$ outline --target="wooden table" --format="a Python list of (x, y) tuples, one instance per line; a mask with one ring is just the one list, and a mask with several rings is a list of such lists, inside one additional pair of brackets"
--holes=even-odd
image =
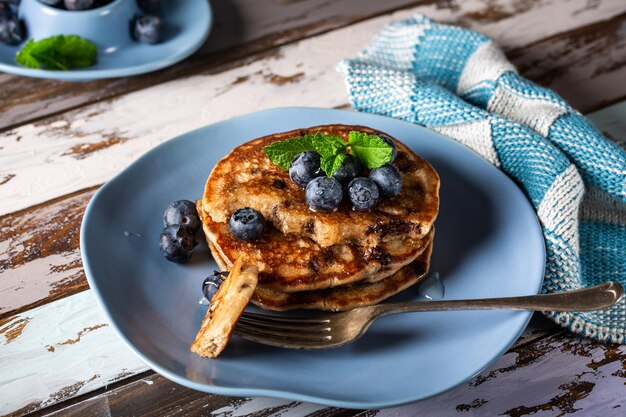
[(435, 398), (390, 410), (345, 410), (274, 399), (224, 397), (196, 392), (171, 382), (149, 370), (120, 341), (100, 313), (85, 279), (78, 247), (79, 227), (85, 206), (97, 188), (146, 151), (176, 135), (219, 120), (260, 109), (283, 106), (349, 107), (343, 81), (334, 69), (337, 62), (358, 52), (385, 23), (419, 12), (440, 20), (470, 27), (496, 39), (525, 76), (558, 92), (594, 121), (609, 136), (624, 143), (626, 136), (626, 6), (625, 0), (507, 0), (503, 1), (317, 0), (234, 0), (213, 2), (216, 20), (210, 40), (191, 58), (166, 70), (130, 78), (82, 83), (67, 83), (0, 75), (0, 415), (82, 415), (351, 416), (449, 416), (453, 415), (626, 416), (626, 347), (585, 340), (565, 332), (538, 314), (518, 342), (494, 365), (468, 383)]

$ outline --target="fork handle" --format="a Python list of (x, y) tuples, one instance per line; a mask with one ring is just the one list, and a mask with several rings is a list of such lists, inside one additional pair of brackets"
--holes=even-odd
[(557, 293), (526, 296), (479, 299), (433, 301), (421, 302), (407, 302), (383, 304), (376, 306), (378, 316), (383, 315), (406, 312), (465, 310), (481, 310), (504, 309), (542, 311), (592, 311), (607, 308), (618, 302), (624, 294), (624, 288), (617, 282), (609, 281), (601, 284), (583, 289)]

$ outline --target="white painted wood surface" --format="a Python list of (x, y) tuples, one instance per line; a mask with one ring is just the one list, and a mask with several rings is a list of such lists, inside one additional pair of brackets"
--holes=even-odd
[[(261, 109), (286, 106), (306, 106), (333, 107), (347, 104), (343, 80), (335, 71), (335, 65), (341, 58), (353, 56), (364, 47), (381, 26), (393, 19), (403, 18), (418, 12), (443, 21), (463, 21), (464, 17), (484, 8), (483, 1), (461, 1), (455, 11), (437, 9), (436, 4), (428, 4), (366, 21), (281, 48), (273, 55), (242, 66), (212, 75), (199, 75), (166, 83), (112, 100), (14, 129), (3, 134), (0, 158), (0, 180), (11, 177), (0, 188), (0, 216), (84, 188), (105, 182), (141, 155), (159, 143), (189, 130), (237, 115)], [(506, 49), (519, 47), (573, 28), (618, 15), (626, 11), (626, 3), (622, 0), (606, 0), (589, 9), (587, 0), (572, 0), (565, 4), (555, 1), (546, 1), (537, 6), (513, 0), (509, 0), (498, 6), (504, 18), (493, 22), (472, 21), (472, 27), (494, 38)]]
[(0, 416), (32, 404), (40, 408), (107, 385), (122, 378), (146, 370), (147, 366), (136, 357), (121, 341), (102, 317), (90, 290), (25, 312), (0, 325)]

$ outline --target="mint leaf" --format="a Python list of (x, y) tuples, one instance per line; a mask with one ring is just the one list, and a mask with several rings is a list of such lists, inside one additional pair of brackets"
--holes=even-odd
[(21, 65), (31, 68), (53, 70), (69, 70), (75, 68), (82, 68), (90, 66), (94, 64), (97, 56), (97, 48), (92, 42), (74, 35), (58, 35), (37, 41), (29, 40), (23, 48), (16, 54), (16, 61)]
[(290, 138), (284, 141), (275, 142), (262, 148), (263, 152), (267, 155), (270, 160), (282, 169), (286, 171), (288, 170), (291, 162), (295, 156), (305, 151), (315, 150), (312, 141), (313, 135), (306, 135), (301, 137)]
[(321, 168), (328, 176), (332, 176), (338, 168), (342, 165), (346, 158), (346, 153), (340, 153), (330, 156), (322, 156), (320, 163)]
[[(316, 151), (323, 157), (329, 158), (334, 156), (340, 153), (345, 153), (346, 145), (342, 139), (335, 135), (326, 135), (321, 132), (317, 132), (312, 138), (312, 143)], [(333, 174), (326, 173), (330, 176)]]
[(349, 143), (352, 154), (365, 166), (369, 169), (380, 167), (390, 162), (391, 160), (393, 148), (379, 137), (375, 135), (369, 135), (365, 133), (356, 131), (351, 131), (349, 134)]
[(32, 56), (30, 52), (33, 46), (34, 42), (31, 38), (24, 46), (21, 51), (18, 52), (16, 56), (16, 61), (20, 64), (29, 68), (40, 69), (41, 67), (38, 60)]

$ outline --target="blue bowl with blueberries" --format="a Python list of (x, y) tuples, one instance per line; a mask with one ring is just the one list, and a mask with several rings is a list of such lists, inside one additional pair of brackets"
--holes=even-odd
[(191, 55), (206, 41), (212, 24), (212, 13), (207, 0), (0, 0), (0, 71), (18, 75), (74, 81), (79, 81), (135, 75), (159, 69), (173, 64)]

